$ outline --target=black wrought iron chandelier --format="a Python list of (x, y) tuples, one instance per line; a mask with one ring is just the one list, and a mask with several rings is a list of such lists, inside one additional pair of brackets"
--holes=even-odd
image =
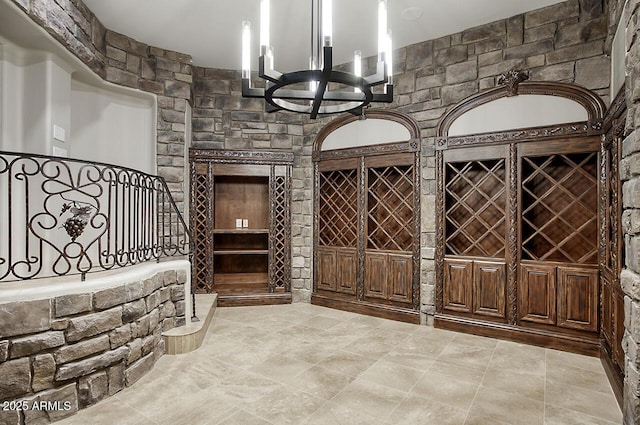
[[(260, 19), (260, 50), (258, 76), (266, 81), (265, 88), (252, 88), (250, 62), (250, 22), (242, 21), (242, 97), (265, 98), (268, 113), (283, 110), (310, 115), (313, 120), (320, 114), (331, 114), (349, 112), (359, 114), (365, 106), (372, 102), (391, 103), (393, 99), (391, 37), (387, 27), (387, 0), (378, 0), (378, 60), (375, 74), (365, 77), (361, 77), (361, 52), (357, 50), (354, 54), (353, 73), (333, 69), (332, 46), (332, 0), (311, 0), (311, 46), (310, 69), (285, 73), (278, 72), (273, 66), (273, 50), (269, 41), (269, 26), (270, 0), (261, 0)], [(373, 92), (373, 87), (383, 85), (383, 89)]]

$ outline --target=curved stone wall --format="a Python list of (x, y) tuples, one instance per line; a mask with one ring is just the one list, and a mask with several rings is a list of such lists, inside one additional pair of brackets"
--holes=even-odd
[(167, 270), (169, 263), (148, 266), (146, 276), (133, 278), (128, 273), (115, 273), (109, 276), (112, 286), (83, 291), (76, 289), (84, 283), (75, 284), (76, 290), (42, 299), (0, 302), (0, 424), (17, 424), (46, 423), (64, 418), (104, 398), (112, 395), (135, 382), (152, 368), (157, 359), (166, 351), (161, 332), (185, 324), (185, 282), (188, 286), (188, 267), (177, 261), (179, 267)]

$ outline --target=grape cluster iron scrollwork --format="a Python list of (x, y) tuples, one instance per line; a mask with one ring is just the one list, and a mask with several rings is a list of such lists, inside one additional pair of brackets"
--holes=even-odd
[(61, 216), (68, 211), (72, 214), (66, 219), (62, 225), (73, 242), (80, 236), (81, 236), (91, 217), (91, 213), (94, 208), (90, 205), (86, 205), (82, 206), (78, 201), (71, 201), (62, 205)]

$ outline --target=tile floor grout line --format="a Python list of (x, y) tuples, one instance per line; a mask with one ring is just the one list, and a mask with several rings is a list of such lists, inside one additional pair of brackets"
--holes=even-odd
[[(387, 419), (393, 415), (396, 411), (402, 404), (410, 395), (413, 390), (420, 381), (426, 374), (428, 370), (428, 369), (424, 371), (420, 377), (411, 387), (406, 393), (404, 397), (392, 411), (388, 416)], [(417, 370), (419, 369), (412, 368), (411, 369)]]
[(243, 410), (244, 409), (238, 408), (235, 407), (237, 406), (233, 406), (231, 407), (236, 408), (236, 410), (232, 410), (226, 415), (221, 418), (216, 422), (212, 425), (218, 425), (222, 423), (233, 416), (234, 415)]
[(469, 415), (479, 393), (482, 386), (482, 382), (483, 382), (489, 368), (490, 363), (494, 356), (498, 346), (499, 342), (500, 341), (497, 342), (495, 346), (485, 368), (483, 375), (479, 382), (478, 389), (477, 387), (476, 391), (467, 411), (463, 424), (466, 424), (469, 418)]
[(543, 397), (543, 425), (545, 425), (547, 421), (546, 420), (547, 394), (547, 381), (548, 371), (547, 364), (548, 366), (547, 359), (548, 350), (545, 346), (544, 351), (545, 355), (544, 358), (544, 362), (545, 374), (544, 378)]

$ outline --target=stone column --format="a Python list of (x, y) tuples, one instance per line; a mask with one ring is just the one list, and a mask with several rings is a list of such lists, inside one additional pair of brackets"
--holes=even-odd
[(627, 59), (626, 100), (628, 109), (626, 125), (627, 136), (623, 142), (623, 158), (621, 164), (621, 177), (623, 181), (623, 220), (626, 257), (625, 269), (621, 272), (621, 282), (625, 295), (625, 334), (623, 343), (626, 358), (623, 416), (625, 425), (640, 424), (640, 41), (638, 37), (640, 18), (640, 0), (629, 0), (624, 11), (624, 20), (626, 24), (627, 44)]

